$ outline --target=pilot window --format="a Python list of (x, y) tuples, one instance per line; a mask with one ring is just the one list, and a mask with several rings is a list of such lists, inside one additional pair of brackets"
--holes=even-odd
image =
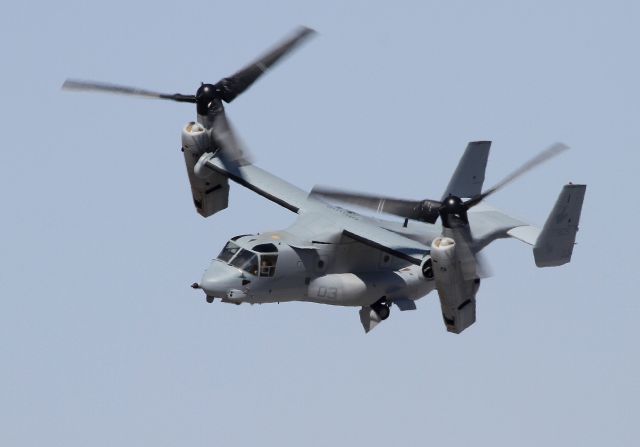
[(234, 243), (230, 241), (225, 246), (221, 252), (218, 256), (218, 260), (219, 259), (225, 262), (229, 262), (229, 261), (238, 251), (240, 247)]
[(229, 264), (254, 275), (258, 276), (258, 258), (255, 254), (250, 251), (242, 249), (234, 258)]
[(270, 277), (274, 276), (275, 272), (275, 268), (277, 260), (277, 254), (261, 254), (260, 257), (260, 277)]
[(260, 253), (260, 277), (273, 277), (275, 273), (276, 266), (278, 254), (277, 255), (278, 249), (273, 243), (262, 244), (256, 245), (253, 249), (255, 252)]

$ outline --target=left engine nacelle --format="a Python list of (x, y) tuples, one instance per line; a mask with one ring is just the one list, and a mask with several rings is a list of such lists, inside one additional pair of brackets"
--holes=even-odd
[(216, 146), (210, 132), (197, 122), (190, 122), (182, 129), (182, 146), (194, 204), (199, 214), (204, 217), (208, 217), (228, 207), (229, 186), (227, 177), (212, 171), (196, 175), (194, 171), (197, 162), (204, 153), (216, 151)]
[(444, 321), (448, 331), (458, 334), (476, 321), (476, 305), (475, 296), (480, 283), (480, 279), (465, 279), (461, 263), (456, 251), (456, 243), (452, 238), (444, 237), (438, 237), (432, 242), (431, 251), (431, 257), (433, 264), (433, 273), (440, 300)]

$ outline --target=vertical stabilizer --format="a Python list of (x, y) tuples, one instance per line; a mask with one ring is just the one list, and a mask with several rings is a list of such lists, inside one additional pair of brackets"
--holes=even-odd
[(463, 198), (470, 198), (481, 193), (483, 184), (485, 177), (485, 173), (491, 142), (489, 141), (479, 141), (475, 142), (470, 142), (459, 162), (443, 195), (443, 199), (451, 195)]
[(556, 202), (554, 207), (537, 239), (533, 249), (535, 262), (538, 267), (549, 267), (562, 265), (570, 261), (578, 228), (586, 187), (586, 185), (579, 185), (569, 184), (564, 186)]

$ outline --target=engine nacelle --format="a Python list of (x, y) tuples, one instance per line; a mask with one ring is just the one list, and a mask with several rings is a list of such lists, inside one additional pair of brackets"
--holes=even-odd
[(459, 333), (476, 321), (476, 307), (475, 296), (480, 283), (480, 279), (465, 279), (463, 273), (462, 266), (456, 252), (456, 243), (453, 239), (446, 237), (438, 237), (431, 244), (431, 257), (433, 265), (433, 273), (440, 300), (444, 322), (449, 332)]
[(190, 122), (182, 129), (182, 147), (190, 183), (194, 205), (199, 213), (204, 217), (208, 217), (227, 207), (229, 187), (227, 177), (212, 171), (207, 171), (197, 176), (195, 172), (196, 165), (203, 154), (209, 152), (214, 152), (216, 148), (211, 135), (200, 123)]
[(194, 122), (190, 122), (182, 129), (182, 147), (184, 151), (188, 151), (194, 154), (196, 161), (204, 152), (212, 152), (216, 149), (211, 134), (200, 123)]

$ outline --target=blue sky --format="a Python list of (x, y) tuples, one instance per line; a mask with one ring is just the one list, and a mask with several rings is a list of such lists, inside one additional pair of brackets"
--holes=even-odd
[[(0, 199), (3, 204), (0, 268), (0, 444), (9, 446), (218, 445), (506, 445), (636, 445), (640, 376), (635, 226), (640, 215), (636, 201), (640, 105), (638, 50), (640, 9), (635, 2), (552, 1), (288, 2), (113, 2), (14, 2), (1, 6), (0, 43), (3, 60), (0, 117), (4, 142), (0, 157)], [(214, 82), (236, 70), (301, 23), (317, 29), (320, 34), (226, 109), (260, 165), (307, 189), (317, 183), (411, 198), (439, 197), (468, 140), (493, 139), (486, 184), (492, 184), (532, 155), (557, 140), (573, 149), (492, 197), (491, 204), (538, 225), (543, 222), (564, 182), (571, 181), (589, 184), (573, 263), (557, 269), (536, 269), (529, 248), (515, 241), (500, 241), (487, 249), (495, 276), (482, 283), (478, 299), (478, 322), (459, 337), (445, 332), (435, 294), (420, 301), (416, 312), (398, 313), (365, 337), (356, 310), (301, 303), (255, 306), (207, 305), (190, 287), (231, 235), (287, 227), (295, 216), (239, 187), (232, 186), (229, 209), (205, 221), (193, 211), (180, 148), (180, 128), (195, 117), (193, 106), (102, 95), (63, 93), (59, 88), (66, 77), (88, 78), (189, 94), (203, 81)]]

